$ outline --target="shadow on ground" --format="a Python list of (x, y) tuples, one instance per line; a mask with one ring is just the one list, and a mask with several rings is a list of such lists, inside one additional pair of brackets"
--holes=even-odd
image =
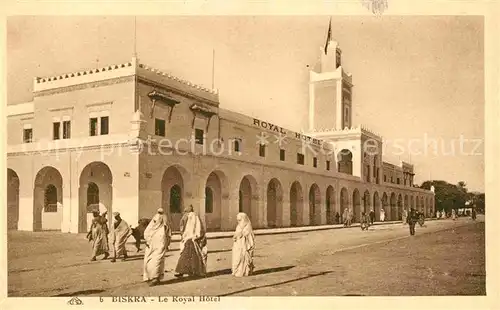
[(325, 275), (330, 273), (334, 271), (326, 271), (324, 272), (317, 273), (313, 274), (310, 274), (306, 276), (301, 277), (289, 280), (271, 284), (259, 286), (256, 286), (245, 289), (240, 290), (220, 295), (221, 296), (228, 296), (246, 292), (254, 290), (261, 288), (278, 286), (279, 285), (286, 284), (314, 277)]
[[(188, 281), (197, 280), (205, 278), (209, 278), (219, 276), (232, 274), (232, 270), (230, 269), (221, 269), (223, 270), (211, 271), (213, 272), (208, 272), (205, 277), (184, 277), (172, 279), (164, 282), (161, 282), (160, 285), (165, 285)], [(285, 271), (295, 267), (296, 266), (286, 266), (282, 267), (278, 267), (258, 270), (253, 273), (253, 276), (272, 273), (277, 272)]]

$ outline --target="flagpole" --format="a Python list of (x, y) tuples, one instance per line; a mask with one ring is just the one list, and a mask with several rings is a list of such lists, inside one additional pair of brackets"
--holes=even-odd
[(134, 47), (133, 56), (136, 57), (137, 57), (137, 46), (136, 42), (137, 38), (137, 29), (136, 16), (134, 16), (134, 44), (133, 49)]
[(212, 89), (214, 89), (214, 85), (215, 73), (214, 75), (215, 67), (215, 49), (213, 49), (212, 62)]

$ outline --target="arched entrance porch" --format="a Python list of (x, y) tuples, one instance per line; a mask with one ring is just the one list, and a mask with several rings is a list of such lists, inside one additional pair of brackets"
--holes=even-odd
[(310, 188), (309, 195), (309, 225), (319, 225), (321, 222), (321, 196), (319, 188), (317, 184), (312, 184)]
[(35, 178), (33, 200), (34, 204), (33, 209), (33, 231), (48, 230), (61, 230), (62, 222), (63, 219), (62, 190), (63, 179), (59, 171), (55, 167), (46, 166), (38, 172)]
[(272, 178), (268, 184), (267, 189), (267, 227), (271, 228), (278, 227), (282, 226), (282, 211), (283, 193), (281, 184), (276, 178)]
[(112, 217), (113, 177), (110, 169), (104, 162), (92, 162), (85, 166), (80, 175), (79, 182), (79, 222), (78, 229), (79, 233), (88, 231), (92, 222), (93, 215), (92, 211), (99, 211), (101, 214), (107, 212), (108, 225), (112, 225)]
[(303, 225), (303, 194), (302, 187), (298, 181), (294, 181), (292, 185), (290, 191), (290, 223), (291, 227)]

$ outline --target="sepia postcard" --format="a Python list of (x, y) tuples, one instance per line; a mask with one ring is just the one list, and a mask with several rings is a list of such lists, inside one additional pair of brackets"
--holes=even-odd
[(63, 308), (289, 309), (334, 309), (355, 308), (498, 309), (498, 207), (498, 161), (499, 73), (498, 3), (494, 1), (460, 2), (421, 2), (378, 0), (355, 0), (347, 2), (294, 1), (74, 2), (4, 2), (4, 19), (2, 104), (4, 161), (3, 196), (2, 309)]

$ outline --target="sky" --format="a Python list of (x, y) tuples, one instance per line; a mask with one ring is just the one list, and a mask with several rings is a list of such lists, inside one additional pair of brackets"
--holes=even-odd
[[(135, 49), (141, 62), (208, 88), (214, 83), (219, 92), (221, 107), (264, 120), (295, 131), (305, 128), (307, 121), (309, 70), (317, 64), (326, 39), (329, 16), (161, 16), (133, 17), (20, 16), (8, 18), (7, 26), (7, 100), (9, 104), (31, 101), (33, 77), (53, 75), (106, 65), (130, 61)], [(454, 183), (465, 180), (470, 190), (484, 191), (484, 22), (481, 16), (332, 16), (332, 36), (341, 46), (343, 68), (353, 75), (353, 124), (364, 126), (380, 134), (384, 140), (384, 160), (396, 164), (401, 160), (414, 164), (417, 184), (433, 178)], [(212, 81), (212, 63), (215, 68)]]

